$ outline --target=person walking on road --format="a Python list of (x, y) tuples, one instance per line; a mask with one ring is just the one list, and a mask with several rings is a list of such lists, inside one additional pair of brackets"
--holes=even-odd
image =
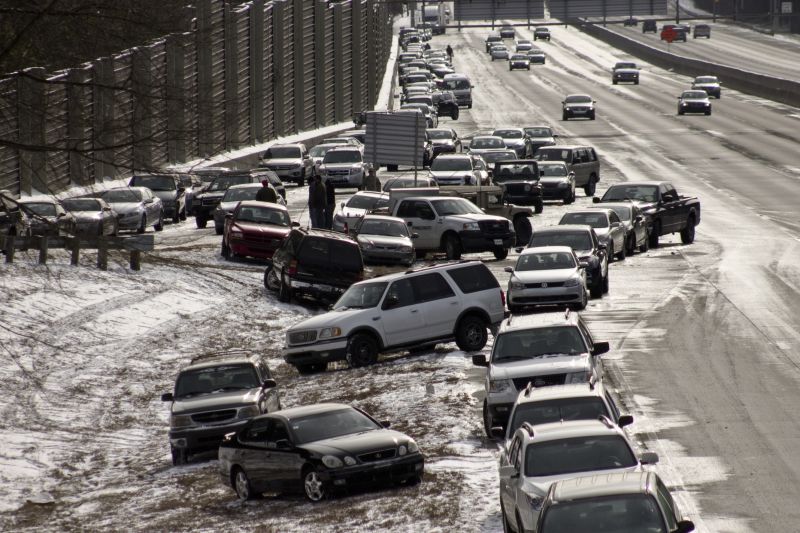
[(453, 51), (452, 47), (448, 44), (446, 48), (446, 52), (448, 57), (448, 61), (452, 64), (453, 56)]
[(261, 181), (262, 188), (258, 190), (255, 200), (259, 201), (277, 203), (277, 194), (274, 188), (271, 184), (267, 178)]
[(312, 182), (309, 187), (309, 198), (308, 202), (310, 219), (312, 228), (324, 228), (325, 216), (324, 214), (327, 202), (327, 197), (325, 184), (321, 180), (321, 176), (316, 174)]
[(327, 229), (332, 229), (333, 219), (333, 211), (334, 213), (336, 199), (335, 198), (335, 187), (331, 184), (325, 185), (326, 195), (326, 204), (324, 216), (324, 227)]

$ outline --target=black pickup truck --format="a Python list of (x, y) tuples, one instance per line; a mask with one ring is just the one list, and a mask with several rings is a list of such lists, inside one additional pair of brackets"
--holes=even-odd
[(612, 185), (601, 198), (593, 197), (594, 203), (611, 202), (630, 200), (637, 202), (649, 220), (649, 247), (657, 247), (660, 236), (680, 232), (682, 243), (687, 244), (693, 243), (695, 236), (695, 227), (700, 223), (701, 205), (698, 198), (679, 195), (671, 183), (664, 181), (647, 181), (645, 182), (631, 182)]

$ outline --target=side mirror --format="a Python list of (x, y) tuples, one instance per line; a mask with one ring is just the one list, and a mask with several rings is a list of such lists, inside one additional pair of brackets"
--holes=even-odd
[(611, 227), (614, 228), (620, 227), (621, 223), (616, 221), (611, 223)]
[(479, 354), (477, 355), (473, 355), (472, 357), (472, 361), (473, 365), (477, 366), (486, 367), (488, 368), (489, 365), (485, 355), (483, 354)]
[(232, 219), (233, 217), (233, 213), (226, 213), (225, 216), (226, 219)]
[(617, 425), (620, 427), (624, 427), (632, 424), (634, 420), (633, 416), (631, 415), (620, 415), (617, 421)]
[(174, 398), (172, 393), (165, 393), (161, 395), (161, 401), (164, 402), (170, 402), (174, 401)]
[(148, 198), (143, 202), (146, 204), (150, 204), (154, 202), (154, 198)]
[(658, 454), (654, 452), (644, 452), (640, 457), (640, 461), (643, 465), (647, 465), (658, 464), (659, 460)]
[(579, 263), (579, 268), (586, 269), (590, 267), (590, 265), (588, 262), (582, 261), (580, 262)]
[(512, 478), (513, 479), (519, 477), (519, 473), (516, 468), (512, 465), (506, 465), (508, 466), (503, 466), (499, 468), (499, 475), (502, 479), (502, 477)]
[(394, 295), (389, 295), (391, 296), (387, 296), (384, 302), (384, 308), (386, 309), (390, 309), (398, 305), (399, 303), (399, 299), (398, 297)]
[[(419, 238), (419, 234), (417, 233), (412, 233), (410, 237), (412, 239), (417, 239)], [(410, 223), (409, 224), (410, 226)]]
[(345, 206), (345, 202), (341, 202), (340, 205), (340, 206), (343, 210)]
[(513, 273), (513, 267), (507, 266), (504, 269), (505, 272), (509, 273)]
[(62, 213), (58, 213), (57, 216), (58, 218), (65, 217), (66, 215), (66, 213), (60, 212)]
[(503, 439), (505, 436), (505, 430), (500, 426), (493, 426), (495, 427), (491, 427), (491, 436), (497, 439)]
[(291, 223), (291, 227), (300, 227), (300, 226), (299, 222), (295, 222), (297, 221)]
[(524, 249), (524, 247), (517, 247), (516, 249), (515, 247), (515, 252), (517, 253), (521, 253)]
[(391, 422), (388, 420), (383, 420), (379, 422), (380, 424), (383, 428), (387, 428), (391, 427)]
[(110, 212), (112, 210), (110, 206), (104, 206), (102, 209), (103, 211)]
[(284, 450), (288, 450), (293, 448), (292, 444), (286, 439), (281, 439), (275, 442), (275, 448), (278, 449)]
[(264, 389), (274, 388), (277, 387), (277, 382), (273, 379), (265, 379), (262, 384), (261, 388)]
[(600, 243), (598, 245), (598, 249), (604, 251), (608, 248), (607, 247), (606, 244)]
[(676, 533), (688, 533), (695, 530), (695, 526), (693, 522), (689, 520), (680, 520), (677, 525)]
[(602, 341), (600, 342), (595, 342), (592, 351), (592, 355), (600, 355), (606, 353), (610, 350), (610, 344), (606, 341)]

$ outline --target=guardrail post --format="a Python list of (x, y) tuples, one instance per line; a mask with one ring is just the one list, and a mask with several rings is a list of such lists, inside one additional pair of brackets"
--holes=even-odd
[(343, 16), (341, 3), (337, 3), (333, 5), (334, 13), (334, 72), (335, 70), (334, 79), (335, 123), (340, 123), (345, 120), (344, 113), (344, 104), (345, 98), (343, 86), (344, 61), (343, 44)]
[(79, 262), (80, 242), (79, 238), (75, 237), (69, 241), (70, 246), (71, 254), (70, 262), (71, 266), (78, 266)]
[(38, 245), (39, 250), (39, 254), (38, 263), (44, 265), (47, 263), (48, 247), (48, 236), (42, 236), (37, 240), (39, 240)]
[(141, 251), (137, 250), (130, 250), (130, 269), (134, 271), (141, 271)]
[(107, 264), (108, 254), (107, 243), (104, 238), (100, 238), (98, 241), (97, 266), (98, 269), (105, 271), (107, 270)]
[(249, 112), (251, 144), (263, 143), (264, 137), (264, 107), (263, 103), (264, 93), (264, 34), (265, 30), (264, 17), (264, 0), (253, 0), (249, 13), (249, 61), (250, 99)]
[(5, 259), (5, 263), (9, 264), (13, 263), (15, 252), (15, 236), (10, 235), (5, 237), (5, 244), (4, 249), (6, 257)]
[(46, 151), (37, 149), (45, 146), (45, 73), (43, 67), (24, 69), (17, 77), (18, 83), (18, 96), (17, 107), (18, 121), (18, 137), (20, 144), (31, 149), (19, 148), (19, 175), (21, 192), (31, 193), (33, 189), (43, 192), (47, 192), (46, 177)]

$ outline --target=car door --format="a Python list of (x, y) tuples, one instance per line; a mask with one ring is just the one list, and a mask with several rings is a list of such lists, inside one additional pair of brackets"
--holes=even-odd
[(451, 286), (440, 273), (435, 272), (414, 276), (411, 280), (414, 291), (415, 299), (422, 307), (424, 315), (424, 326), (425, 338), (445, 338), (453, 335), (456, 320), (460, 312), (460, 300)]
[[(515, 513), (516, 494), (515, 493), (515, 482), (517, 478), (513, 478), (505, 476), (500, 476), (499, 480), (500, 490), (500, 496), (503, 508), (507, 514), (513, 517)], [(521, 445), (521, 440), (519, 435), (515, 435), (512, 439), (507, 450), (501, 453), (500, 463), (500, 467), (509, 466), (515, 466), (520, 453)], [(519, 474), (519, 470), (516, 470), (517, 474)]]
[[(273, 412), (280, 409), (279, 392), (277, 387), (271, 387), (264, 390), (263, 399), (262, 412)], [(259, 374), (260, 374), (262, 383), (267, 379), (272, 379), (272, 377), (268, 367), (263, 361), (258, 364)]]
[(677, 193), (671, 185), (667, 184), (659, 184), (659, 190), (661, 201), (661, 207), (663, 211), (662, 218), (662, 233), (671, 233), (680, 229), (680, 225), (682, 221), (682, 215), (678, 199)]
[(645, 219), (640, 208), (634, 204), (631, 206), (631, 220), (634, 233), (635, 231), (636, 242), (637, 246), (647, 240), (647, 227)]
[(304, 464), (304, 459), (301, 455), (301, 450), (294, 446), (289, 430), (282, 419), (272, 419), (266, 439), (266, 448), (269, 454), (264, 457), (264, 468), (269, 480), (269, 487), (279, 490), (295, 489), (301, 480), (301, 471)]
[(149, 189), (144, 189), (143, 192), (143, 197), (146, 201), (145, 207), (147, 214), (148, 224), (152, 223), (157, 223), (159, 219), (160, 215), (160, 205), (156, 198)]
[(424, 329), (424, 317), (423, 306), (415, 300), (413, 285), (408, 277), (394, 281), (388, 288), (381, 306), (381, 312), (376, 314), (373, 318), (373, 325), (382, 329), (384, 333), (385, 341), (387, 346), (399, 345), (427, 338)]
[(616, 212), (612, 211), (609, 214), (610, 233), (614, 243), (614, 249), (618, 251), (625, 249), (625, 229), (623, 224)]
[(438, 249), (440, 244), (439, 239), (435, 231), (435, 226), (436, 214), (429, 202), (422, 200), (406, 200), (401, 202), (397, 212), (397, 216), (404, 219), (408, 223), (409, 231), (419, 235), (415, 242), (415, 248), (423, 250)]
[(232, 462), (241, 465), (244, 469), (254, 491), (259, 492), (265, 491), (270, 482), (269, 476), (268, 461), (270, 453), (266, 446), (266, 438), (271, 420), (267, 418), (257, 418), (252, 421), (249, 426), (238, 435), (238, 446), (233, 453)]

